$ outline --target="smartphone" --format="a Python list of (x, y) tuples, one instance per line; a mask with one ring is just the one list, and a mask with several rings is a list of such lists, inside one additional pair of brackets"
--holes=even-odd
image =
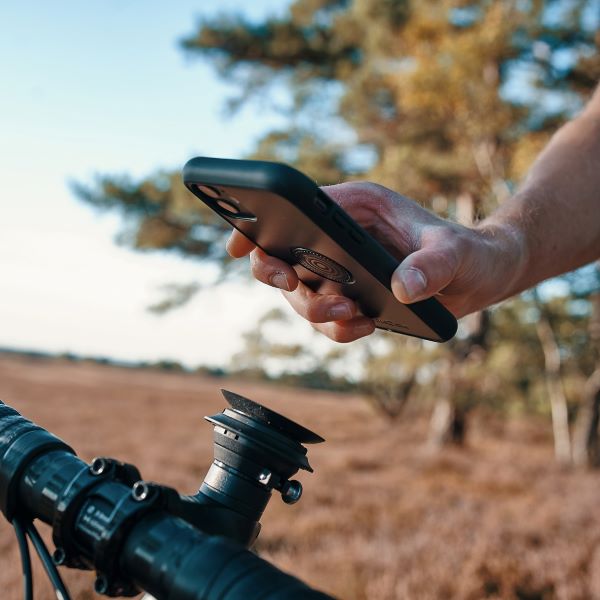
[(456, 334), (457, 322), (453, 315), (433, 298), (409, 304), (400, 303), (391, 292), (391, 275), (400, 263), (330, 198), (306, 175), (285, 164), (261, 161), (197, 157), (188, 161), (183, 170), (184, 183), (189, 190), (230, 224), (267, 253), (292, 265), (301, 281), (316, 292), (324, 294), (341, 294), (355, 301), (363, 314), (371, 318), (380, 329), (439, 342), (447, 341)]

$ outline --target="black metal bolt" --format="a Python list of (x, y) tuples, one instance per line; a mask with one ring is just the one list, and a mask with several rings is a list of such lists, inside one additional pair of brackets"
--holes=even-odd
[(143, 481), (138, 481), (133, 485), (131, 493), (135, 501), (141, 502), (147, 499), (150, 493), (150, 487)]
[(282, 489), (281, 493), (283, 501), (288, 504), (293, 504), (297, 502), (301, 497), (302, 493), (302, 486), (300, 482), (296, 480), (290, 480), (285, 483)]
[(259, 482), (264, 485), (268, 485), (271, 479), (272, 475), (272, 474), (269, 470), (265, 469), (259, 474), (258, 479)]
[(66, 559), (66, 554), (64, 550), (60, 547), (57, 547), (54, 551), (52, 556), (53, 560), (53, 562), (57, 565), (61, 565), (65, 563)]
[(98, 476), (105, 472), (108, 466), (106, 460), (103, 458), (99, 457), (94, 459), (91, 463), (89, 468), (91, 473), (96, 476)]
[(98, 575), (94, 583), (94, 590), (99, 594), (104, 594), (108, 591), (109, 585), (108, 579), (103, 575)]

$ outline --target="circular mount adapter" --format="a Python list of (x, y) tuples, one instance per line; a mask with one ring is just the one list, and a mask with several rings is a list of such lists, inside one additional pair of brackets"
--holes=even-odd
[(222, 389), (221, 391), (226, 400), (234, 410), (259, 421), (279, 431), (279, 432), (301, 444), (309, 444), (320, 443), (325, 441), (322, 437), (317, 434), (281, 415), (249, 399), (227, 390)]
[(332, 259), (311, 249), (300, 247), (291, 248), (291, 253), (300, 265), (314, 273), (322, 277), (335, 282), (345, 284), (353, 284), (355, 281), (350, 271)]

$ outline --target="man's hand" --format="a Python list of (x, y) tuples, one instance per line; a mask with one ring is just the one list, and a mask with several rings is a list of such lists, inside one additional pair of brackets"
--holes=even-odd
[[(381, 186), (370, 183), (345, 183), (328, 187), (323, 190), (402, 263), (392, 275), (391, 287), (394, 294), (402, 303), (410, 303), (434, 296), (456, 316), (460, 317), (484, 307), (511, 294), (525, 262), (525, 252), (517, 231), (508, 226), (496, 225), (471, 229), (440, 219), (414, 202)], [(266, 254), (235, 230), (226, 247), (231, 256), (237, 258), (250, 254), (252, 273), (257, 280), (281, 289), (292, 307), (318, 330), (337, 342), (350, 342), (374, 332), (373, 320), (361, 315), (356, 304), (343, 296), (317, 294), (301, 283), (291, 265)]]
[[(408, 303), (434, 296), (457, 317), (479, 310), (532, 286), (545, 279), (563, 273), (600, 258), (600, 85), (591, 100), (579, 116), (561, 128), (538, 158), (517, 193), (505, 202), (487, 219), (475, 227), (469, 228), (438, 218), (410, 200), (383, 187), (369, 183), (346, 183), (326, 188), (325, 192), (402, 262), (392, 276), (391, 289), (400, 302)], [(250, 254), (253, 275), (260, 281), (281, 289), (294, 309), (317, 329), (336, 341), (349, 343), (374, 331), (374, 322), (360, 314), (355, 303), (345, 297), (316, 294), (301, 283), (292, 267), (263, 253), (237, 231), (228, 241), (228, 251), (234, 258)]]

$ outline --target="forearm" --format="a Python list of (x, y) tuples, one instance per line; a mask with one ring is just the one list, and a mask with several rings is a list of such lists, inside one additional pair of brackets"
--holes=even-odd
[(582, 114), (559, 130), (537, 160), (517, 193), (481, 224), (482, 229), (504, 231), (519, 247), (514, 276), (502, 297), (508, 297), (550, 277), (569, 271), (600, 257), (600, 87), (594, 98)]

